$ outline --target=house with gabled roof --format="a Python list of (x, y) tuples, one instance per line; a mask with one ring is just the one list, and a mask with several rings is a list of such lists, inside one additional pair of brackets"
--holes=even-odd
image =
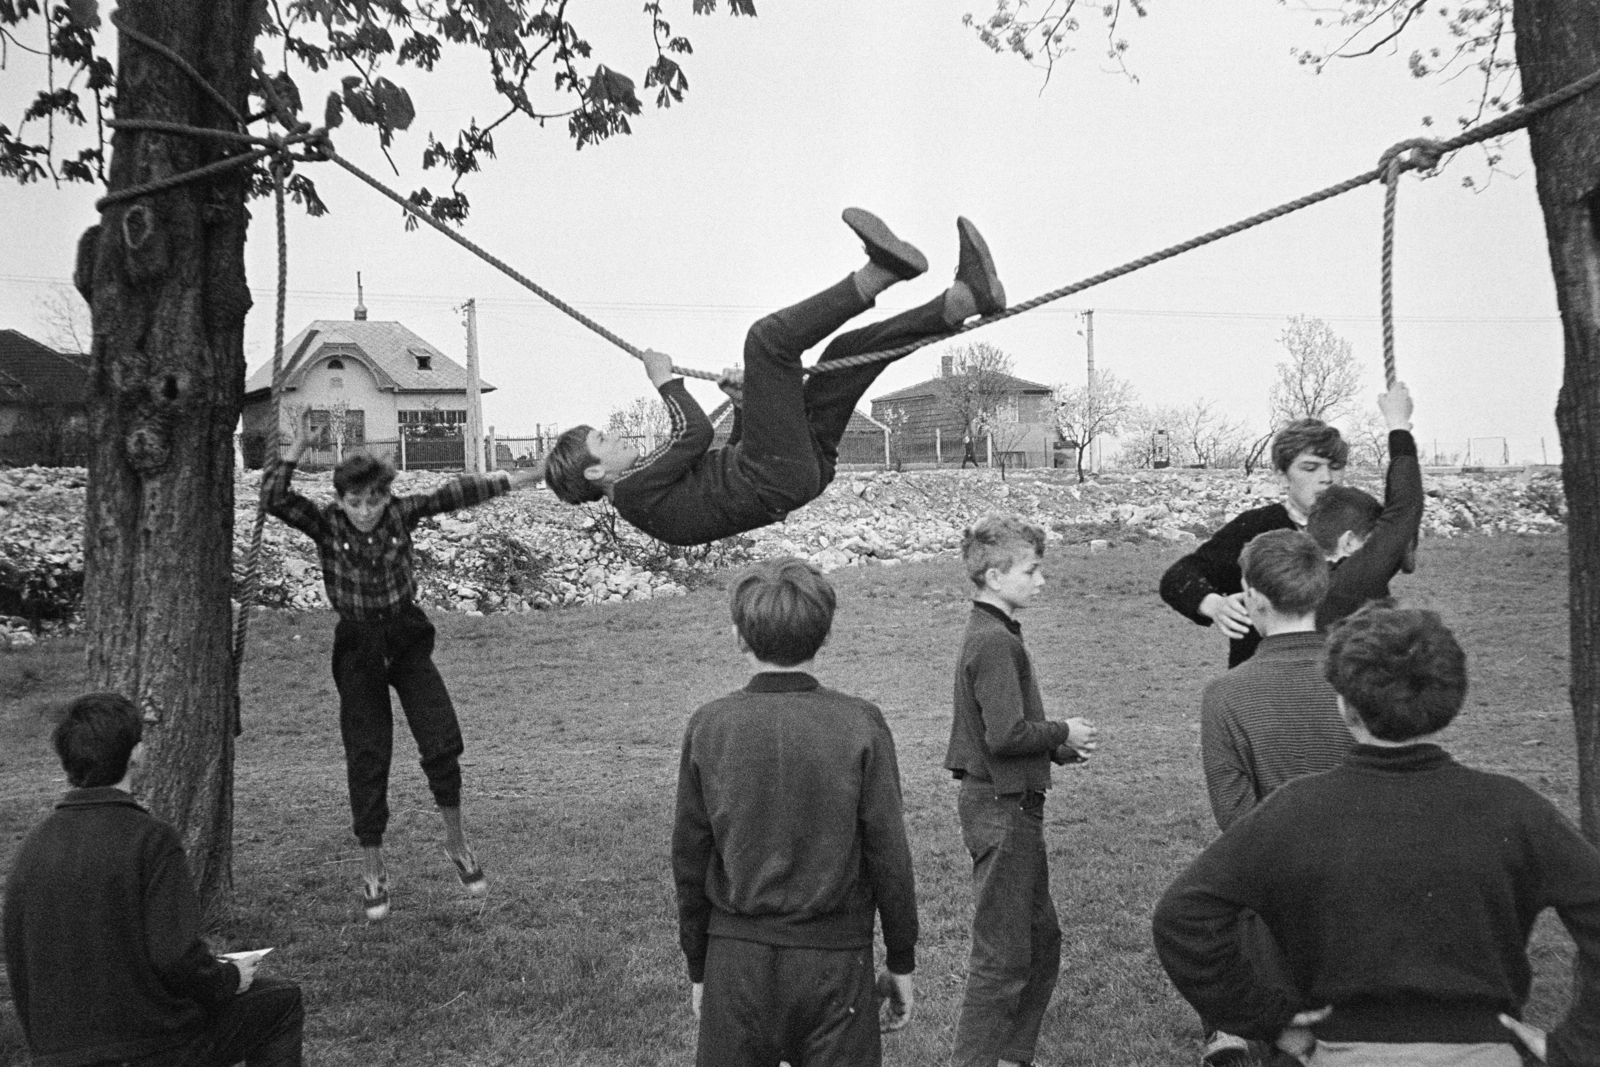
[(872, 416), (879, 424), (893, 427), (897, 451), (906, 461), (961, 464), (969, 443), (976, 463), (986, 463), (992, 445), (995, 463), (1011, 467), (1051, 467), (1061, 446), (1057, 440), (1053, 389), (1047, 385), (993, 372), (989, 388), (997, 398), (987, 426), (967, 441), (968, 430), (957, 407), (951, 401), (951, 379), (957, 377), (951, 354), (942, 356), (940, 376), (871, 399)]
[[(840, 440), (837, 463), (841, 465), (868, 465), (883, 466), (892, 463), (890, 448), (890, 431), (888, 427), (855, 408)], [(731, 437), (734, 422), (732, 401), (725, 400), (708, 415), (714, 430), (713, 447), (724, 446)]]
[(87, 405), (89, 369), (86, 357), (55, 350), (13, 329), (0, 329), (0, 462), (15, 465), (77, 466), (87, 462)]
[[(309, 412), (312, 430), (327, 429), (345, 448), (362, 447), (371, 452), (389, 452), (397, 459), (401, 435), (434, 430), (461, 432), (467, 421), (469, 379), (465, 367), (399, 322), (369, 320), (360, 303), (352, 320), (314, 320), (286, 343), (282, 355), (282, 386), (280, 402), (284, 432), (289, 434), (296, 419)], [(247, 379), (242, 414), (246, 464), (258, 467), (271, 432), (271, 362), (256, 369)], [(479, 380), (481, 393), (495, 388)]]

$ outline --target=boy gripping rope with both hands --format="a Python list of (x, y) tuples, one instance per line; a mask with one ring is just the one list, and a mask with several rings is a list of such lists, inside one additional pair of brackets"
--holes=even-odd
[(957, 1024), (953, 1062), (958, 1067), (1017, 1067), (1032, 1062), (1042, 1020), (1059, 973), (1061, 933), (1050, 889), (1043, 825), (1044, 797), (1051, 784), (1051, 766), (1085, 760), (1097, 746), (1097, 727), (1083, 718), (1049, 722), (1015, 613), (1031, 604), (1043, 585), (1043, 530), (1008, 516), (988, 516), (965, 533), (962, 560), (977, 591), (955, 674), (953, 730), (944, 766), (961, 782), (958, 809), (963, 839), (972, 859), (975, 903), (967, 981)]
[(416, 603), (411, 531), (422, 518), (481, 503), (537, 479), (528, 471), (462, 476), (427, 494), (395, 497), (389, 490), (396, 471), (386, 462), (361, 453), (346, 459), (334, 473), (335, 503), (320, 506), (289, 488), (296, 465), (313, 443), (303, 418), (286, 459), (270, 458), (262, 482), (263, 503), (271, 514), (311, 537), (320, 556), (328, 599), (338, 615), (331, 665), (340, 698), (340, 719), (355, 833), (364, 851), (363, 905), (367, 919), (378, 922), (389, 913), (389, 883), (381, 846), (388, 821), (387, 786), (392, 754), (393, 725), (389, 689), (394, 688), (420, 752), (421, 764), (446, 827), (445, 851), (466, 891), (476, 896), (487, 892), (487, 880), (463, 831), (460, 806), (462, 737), (454, 707), (432, 657), (435, 629)]
[[(573, 505), (608, 497), (622, 518), (659, 540), (676, 545), (702, 544), (774, 523), (819, 496), (833, 478), (839, 443), (857, 403), (888, 363), (881, 361), (805, 377), (800, 356), (853, 318), (872, 307), (878, 295), (899, 281), (915, 278), (928, 270), (925, 256), (865, 210), (849, 208), (843, 220), (862, 239), (869, 260), (848, 277), (819, 294), (758, 321), (747, 334), (742, 371), (729, 371), (720, 383), (738, 405), (729, 444), (712, 449), (713, 427), (661, 353), (647, 352), (643, 358), (651, 383), (660, 391), (672, 421), (670, 440), (645, 456), (624, 439), (582, 424), (563, 433), (547, 459), (545, 477), (552, 491)], [(984, 240), (970, 221), (957, 219), (960, 254), (954, 284), (927, 304), (835, 338), (822, 353), (821, 364), (949, 333), (973, 315), (991, 315), (1005, 308), (1005, 295)]]
[[(767, 1067), (827, 1063), (874, 1067), (881, 1061), (877, 989), (889, 1000), (885, 1031), (902, 1028), (910, 1019), (918, 926), (912, 863), (904, 823), (894, 740), (878, 707), (821, 686), (810, 672), (813, 659), (830, 634), (836, 594), (826, 578), (802, 560), (778, 557), (758, 564), (736, 580), (730, 601), (736, 642), (756, 672), (744, 688), (699, 708), (688, 722), (682, 747), (672, 851), (680, 930), (699, 1027), (697, 1062), (701, 1067)], [(881, 920), (888, 973), (873, 982), (874, 917)]]

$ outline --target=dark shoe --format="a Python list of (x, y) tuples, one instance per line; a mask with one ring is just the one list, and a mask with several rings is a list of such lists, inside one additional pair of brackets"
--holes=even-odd
[(909, 280), (927, 272), (928, 266), (926, 258), (917, 248), (895, 236), (879, 218), (867, 211), (854, 207), (843, 210), (842, 219), (861, 239), (871, 262), (889, 271), (902, 280)]
[(374, 884), (363, 882), (363, 906), (366, 919), (370, 922), (377, 922), (389, 917), (389, 899), (387, 878), (385, 874)]
[(460, 882), (471, 896), (480, 897), (487, 894), (488, 889), (486, 876), (473, 854), (469, 851), (465, 860), (453, 856), (447, 851), (447, 855), (456, 869)]
[(964, 217), (958, 217), (959, 259), (955, 280), (966, 285), (974, 297), (978, 315), (989, 316), (1006, 308), (1005, 293), (986, 243), (973, 223)]
[(1242, 1064), (1251, 1058), (1250, 1042), (1239, 1036), (1216, 1030), (1205, 1041), (1200, 1058), (1201, 1067), (1219, 1067)]

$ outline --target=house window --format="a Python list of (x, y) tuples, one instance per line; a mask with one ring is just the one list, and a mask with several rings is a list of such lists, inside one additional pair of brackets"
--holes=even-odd
[(418, 410), (397, 410), (397, 422), (403, 432), (417, 432), (436, 427), (441, 432), (457, 431), (465, 426), (467, 413), (464, 409), (422, 409)]
[(418, 371), (431, 371), (431, 355), (416, 354), (415, 357)]
[(311, 410), (308, 415), (308, 427), (314, 440), (322, 440), (324, 433), (330, 444), (341, 439), (344, 446), (358, 446), (365, 443), (364, 410), (347, 409), (341, 412), (322, 410)]
[(329, 384), (331, 389), (342, 389), (344, 386), (344, 381), (342, 376), (335, 375), (330, 377)]
[(327, 365), (327, 369), (331, 371), (341, 371), (345, 369), (343, 361), (337, 358), (328, 359)]

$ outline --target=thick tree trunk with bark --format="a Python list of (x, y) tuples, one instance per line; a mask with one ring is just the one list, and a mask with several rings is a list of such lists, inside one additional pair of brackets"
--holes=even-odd
[[(179, 827), (204, 901), (214, 906), (231, 890), (233, 731), (238, 697), (229, 650), (233, 496), (233, 433), (244, 387), (243, 324), (250, 301), (243, 268), (245, 172), (237, 167), (213, 178), (109, 206), (80, 244), (78, 282), (93, 310), (92, 438), (85, 538), (87, 654), (93, 684), (134, 698), (145, 712), (148, 759), (139, 792), (155, 813)], [(254, 29), (249, 0), (122, 0), (120, 21), (179, 53), (242, 114), (246, 112)], [(230, 128), (224, 109), (170, 59), (121, 34), (116, 108), (119, 119), (156, 119), (204, 127)], [(111, 192), (200, 167), (238, 149), (225, 141), (119, 130), (112, 141)]]
[[(1563, 452), (1563, 478), (1569, 513), (1571, 694), (1578, 745), (1580, 818), (1588, 839), (1600, 845), (1600, 89), (1535, 119), (1529, 133), (1565, 337), (1564, 379), (1555, 413)], [(1600, 0), (1516, 0), (1514, 11), (1517, 54), (1525, 100), (1540, 97), (1600, 67)]]

